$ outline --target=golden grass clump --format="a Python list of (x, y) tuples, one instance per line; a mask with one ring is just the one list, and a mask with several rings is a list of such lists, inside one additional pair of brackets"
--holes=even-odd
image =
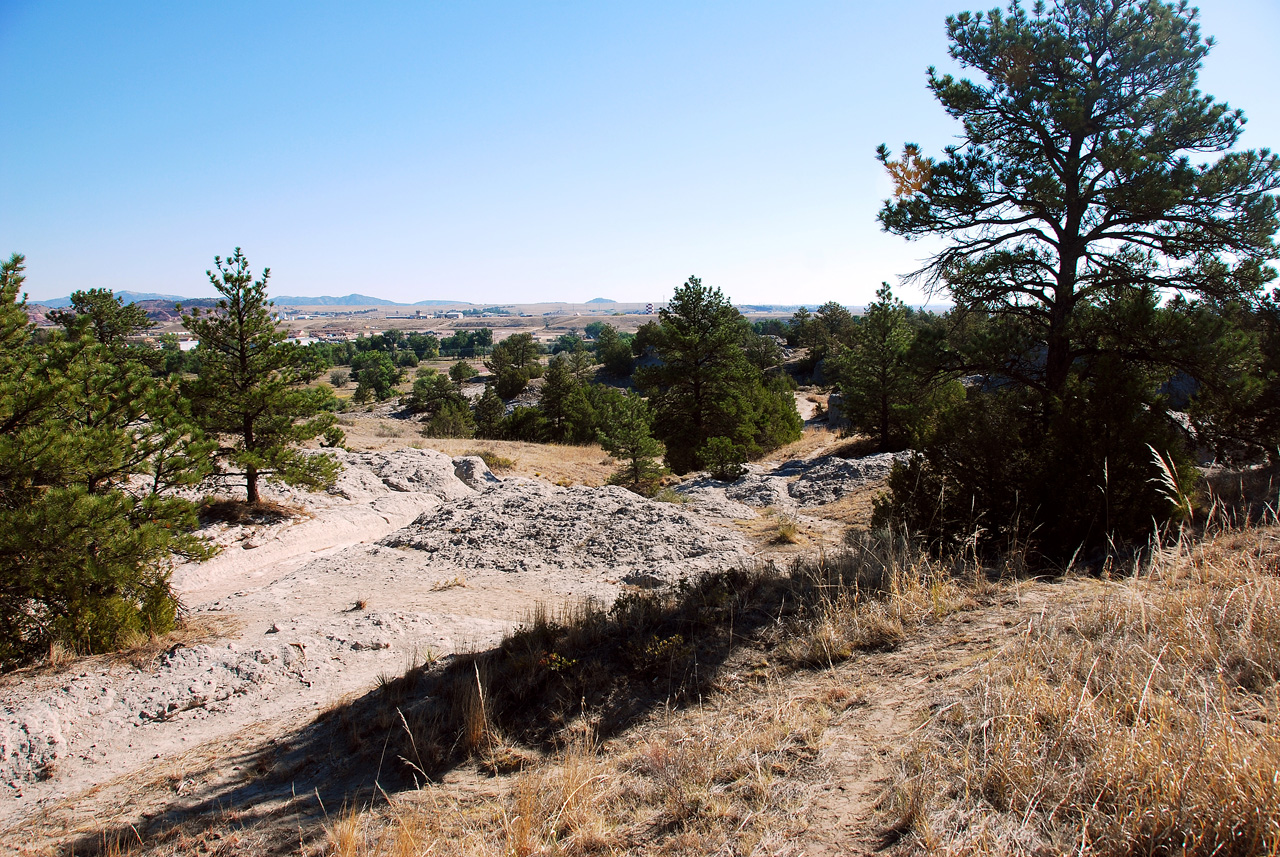
[(798, 514), (785, 510), (773, 510), (772, 515), (776, 522), (773, 543), (778, 544), (798, 544), (801, 539)]
[(830, 579), (814, 580), (811, 611), (797, 619), (779, 650), (784, 659), (801, 666), (829, 666), (851, 657), (857, 651), (893, 650), (907, 638), (910, 629), (975, 605), (963, 578), (977, 578), (983, 571), (977, 568), (967, 569), (955, 560), (939, 560), (926, 554), (908, 540), (884, 533), (873, 536), (854, 532), (846, 543), (849, 553), (828, 561), (826, 573)]
[(1183, 545), (1162, 553), (1131, 579), (1107, 584), (1093, 604), (1032, 623), (963, 697), (944, 708), (907, 758), (896, 796), (900, 824), (924, 848), (950, 854), (1047, 853), (1234, 855), (1280, 854), (1280, 565), (1280, 529), (1273, 527), (1219, 536), (1193, 548)]
[(494, 781), (492, 792), (460, 797), (443, 786), (427, 786), (364, 814), (345, 812), (325, 827), (326, 853), (339, 857), (395, 857), (412, 854), (467, 855), (571, 855), (649, 853), (699, 855), (716, 852), (745, 854), (781, 845), (801, 829), (805, 778), (814, 767), (823, 730), (833, 711), (820, 697), (761, 693), (746, 705), (708, 704), (698, 709), (661, 714), (621, 745), (601, 746), (586, 727), (578, 731), (576, 739), (546, 762), (504, 781)]
[(517, 466), (517, 462), (511, 458), (500, 454), (491, 449), (480, 448), (469, 450), (466, 454), (480, 457), (491, 471), (498, 472), (504, 472), (514, 470)]

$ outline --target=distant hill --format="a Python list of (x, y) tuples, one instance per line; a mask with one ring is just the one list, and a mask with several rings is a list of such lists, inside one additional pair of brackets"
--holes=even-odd
[[(472, 306), (470, 302), (447, 300), (423, 300), (410, 304), (359, 294), (351, 294), (344, 296), (268, 296), (276, 306), (439, 306), (447, 305)], [(180, 302), (185, 306), (196, 306), (215, 305), (203, 301), (216, 301), (211, 298), (189, 298), (184, 296), (126, 291), (113, 292), (125, 303), (155, 304), (153, 302), (163, 302), (169, 305)], [(70, 296), (31, 302), (52, 309), (70, 306)], [(149, 310), (157, 307), (147, 306)]]
[(445, 300), (423, 300), (409, 304), (358, 294), (351, 294), (343, 297), (321, 296), (315, 297), (295, 296), (272, 297), (271, 300), (278, 306), (426, 306), (459, 305), (470, 306), (470, 302)]
[(587, 301), (587, 303), (594, 304), (611, 303), (609, 304), (618, 303), (615, 300), (598, 297)]
[(342, 297), (322, 296), (282, 296), (269, 298), (278, 306), (404, 306), (394, 301), (358, 294), (350, 294)]
[[(125, 303), (149, 301), (166, 301), (170, 302), (187, 301), (191, 299), (182, 296), (137, 292), (125, 290), (126, 291), (115, 291), (114, 295)], [(41, 305), (52, 308), (64, 308), (70, 306), (70, 296), (38, 301)]]

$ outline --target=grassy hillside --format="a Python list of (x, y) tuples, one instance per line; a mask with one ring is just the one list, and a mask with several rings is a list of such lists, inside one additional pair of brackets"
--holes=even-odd
[(336, 706), (263, 762), (260, 788), (238, 793), (235, 813), (197, 815), (150, 829), (101, 833), (93, 844), (131, 853), (297, 853), (346, 855), (733, 854), (955, 853), (1274, 854), (1280, 829), (1280, 717), (1276, 679), (1280, 671), (1280, 527), (1268, 524), (1230, 530), (1195, 544), (1185, 542), (1105, 575), (1039, 574), (1012, 557), (997, 567), (931, 560), (900, 541), (856, 537), (841, 555), (710, 575), (671, 593), (637, 593), (612, 606), (585, 605), (560, 615), (536, 614), (497, 648), (416, 666), (360, 698)]

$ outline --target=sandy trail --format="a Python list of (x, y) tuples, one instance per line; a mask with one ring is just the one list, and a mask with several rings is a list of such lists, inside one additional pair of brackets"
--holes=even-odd
[(223, 553), (207, 563), (178, 569), (173, 580), (194, 624), (218, 622), (222, 635), (204, 643), (176, 646), (139, 665), (120, 658), (84, 658), (67, 671), (27, 671), (0, 679), (0, 843), (20, 842), (17, 833), (38, 819), (51, 837), (103, 821), (101, 812), (135, 812), (109, 799), (94, 812), (95, 794), (118, 794), (111, 782), (129, 788), (143, 772), (160, 770), (191, 755), (194, 747), (248, 745), (297, 727), (317, 712), (426, 656), (491, 646), (540, 603), (555, 606), (585, 598), (612, 600), (627, 584), (658, 585), (707, 569), (749, 560), (747, 540), (725, 522), (709, 523), (679, 504), (654, 503), (617, 488), (563, 488), (524, 478), (499, 482), (478, 459), (453, 459), (427, 449), (372, 454), (342, 453), (346, 469), (333, 495), (278, 494), (273, 498), (305, 509), (309, 516), (268, 526), (217, 526), (210, 531)]
[[(657, 503), (616, 488), (559, 487), (537, 479), (496, 479), (478, 458), (453, 458), (430, 450), (402, 449), (341, 455), (346, 468), (334, 492), (325, 496), (277, 492), (270, 498), (305, 510), (306, 516), (271, 525), (211, 527), (209, 533), (224, 550), (211, 562), (177, 569), (173, 581), (195, 624), (216, 625), (220, 632), (203, 642), (180, 643), (137, 663), (118, 657), (83, 658), (66, 671), (32, 670), (0, 678), (0, 845), (42, 854), (78, 834), (167, 812), (195, 788), (243, 778), (242, 766), (344, 698), (367, 691), (383, 675), (396, 675), (424, 656), (489, 647), (539, 605), (557, 606), (588, 598), (609, 602), (628, 587), (663, 586), (699, 572), (754, 561), (763, 548), (754, 531), (762, 506), (784, 507), (799, 513), (882, 478), (892, 460), (818, 458), (757, 468), (733, 486), (692, 479), (683, 484), (689, 503)], [(823, 537), (838, 538), (839, 528), (814, 527)]]

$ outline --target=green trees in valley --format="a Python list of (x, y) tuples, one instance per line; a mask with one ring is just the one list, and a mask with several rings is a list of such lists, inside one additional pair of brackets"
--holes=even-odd
[(428, 370), (415, 380), (412, 392), (405, 400), (406, 405), (412, 412), (426, 414), (423, 430), (424, 436), (445, 438), (470, 437), (475, 433), (476, 424), (468, 400), (461, 392), (458, 384), (448, 376)]
[(395, 359), (388, 352), (379, 350), (366, 350), (358, 353), (351, 358), (351, 366), (357, 387), (353, 397), (357, 402), (384, 401), (393, 397), (396, 393), (396, 386), (405, 379), (406, 369), (396, 363)]
[(600, 323), (596, 337), (596, 354), (605, 371), (614, 377), (623, 378), (630, 376), (634, 366), (631, 344), (633, 337), (620, 334), (616, 328), (605, 323)]
[(505, 415), (505, 404), (494, 388), (493, 383), (485, 384), (484, 392), (476, 403), (474, 411), (475, 432), (478, 437), (490, 439), (498, 439), (501, 435), (502, 421)]
[(538, 361), (538, 349), (531, 333), (522, 333), (513, 335), (493, 346), (488, 358), (483, 363), (495, 376), (495, 388), (498, 395), (504, 399), (510, 399), (520, 394), (526, 387), (530, 379), (540, 377), (543, 369)]
[(319, 372), (304, 350), (285, 342), (286, 334), (277, 330), (267, 295), (268, 268), (257, 281), (238, 247), (227, 261), (215, 256), (215, 271), (206, 272), (212, 285), (222, 296), (215, 311), (205, 313), (198, 308), (182, 318), (187, 328), (199, 338), (200, 375), (186, 386), (196, 420), (207, 433), (230, 442), (220, 451), (244, 476), (247, 502), (260, 503), (259, 477), (310, 488), (332, 485), (340, 466), (332, 456), (303, 453), (296, 445), (324, 435), (332, 446), (339, 442), (332, 390), (326, 386), (305, 387)]

